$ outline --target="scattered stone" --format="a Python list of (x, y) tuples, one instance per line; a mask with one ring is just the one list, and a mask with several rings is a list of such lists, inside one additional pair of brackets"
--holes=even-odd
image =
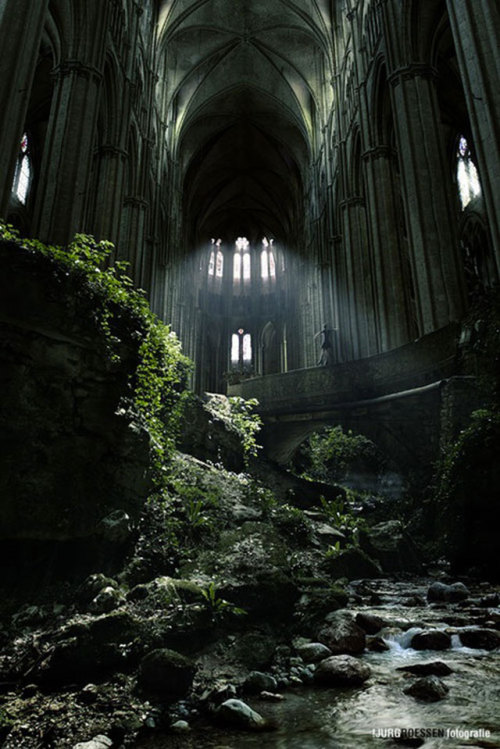
[(459, 632), (459, 637), (461, 642), (465, 647), (489, 650), (492, 650), (500, 646), (500, 632), (494, 629), (486, 628), (477, 628), (473, 629), (467, 629)]
[(374, 614), (367, 613), (363, 612), (359, 612), (355, 618), (355, 622), (368, 634), (373, 635), (379, 632), (387, 623), (380, 617)]
[(380, 523), (360, 533), (360, 544), (362, 549), (371, 557), (379, 562), (384, 573), (399, 573), (403, 570), (410, 572), (421, 572), (422, 566), (417, 549), (410, 535), (406, 532), (402, 523), (398, 520), (388, 520)]
[(221, 704), (216, 712), (217, 718), (230, 725), (249, 730), (254, 730), (258, 731), (266, 728), (267, 724), (265, 720), (260, 714), (253, 710), (243, 701), (236, 699), (229, 699)]
[(407, 597), (402, 601), (402, 605), (409, 607), (416, 607), (425, 605), (425, 601), (423, 597), (415, 594)]
[(103, 735), (98, 735), (89, 741), (85, 742), (81, 742), (75, 745), (74, 745), (73, 749), (108, 749), (113, 746), (113, 741), (109, 738)]
[(171, 696), (184, 696), (189, 690), (192, 684), (196, 669), (194, 662), (177, 652), (167, 649), (158, 649), (151, 652), (141, 660), (138, 675), (138, 684), (144, 691)]
[(410, 647), (417, 650), (443, 650), (451, 648), (451, 638), (449, 634), (440, 630), (430, 630), (418, 633), (413, 636), (410, 643)]
[(101, 573), (94, 573), (85, 579), (78, 591), (78, 596), (81, 603), (85, 605), (90, 603), (95, 598), (99, 592), (108, 587), (118, 588), (118, 583), (113, 579), (108, 577)]
[(318, 640), (329, 648), (333, 654), (342, 654), (340, 653), (354, 654), (361, 653), (365, 649), (366, 641), (366, 637), (365, 633), (353, 620), (351, 615), (348, 612), (341, 611), (337, 612), (333, 612), (326, 617), (327, 625), (321, 629), (318, 635)]
[(98, 695), (98, 687), (94, 684), (90, 683), (83, 687), (78, 696), (79, 701), (85, 704), (90, 704), (94, 703), (97, 699)]
[(269, 674), (257, 671), (252, 671), (246, 678), (243, 684), (243, 688), (244, 692), (252, 694), (257, 694), (263, 691), (274, 692), (277, 688), (277, 683), (275, 678)]
[(259, 695), (259, 699), (263, 701), (274, 702), (280, 702), (285, 699), (283, 695), (279, 693), (273, 693), (266, 691), (262, 691)]
[(122, 605), (125, 599), (122, 593), (115, 588), (108, 586), (99, 592), (89, 605), (89, 611), (96, 614), (102, 614), (109, 613)]
[(317, 642), (311, 642), (300, 645), (296, 649), (298, 653), (305, 663), (316, 663), (332, 655), (331, 650), (324, 644)]
[(371, 673), (370, 667), (359, 660), (349, 655), (334, 655), (320, 662), (317, 667), (314, 674), (314, 682), (323, 686), (356, 686), (360, 685), (370, 677)]
[(430, 602), (456, 602), (464, 600), (468, 598), (470, 594), (469, 591), (463, 583), (457, 582), (450, 585), (438, 581), (434, 581), (430, 586), (427, 593), (427, 600)]
[(405, 694), (412, 696), (417, 699), (428, 702), (434, 702), (443, 699), (449, 691), (449, 689), (443, 681), (434, 675), (429, 675), (417, 680), (411, 685), (403, 690)]
[(421, 676), (433, 675), (440, 676), (445, 676), (453, 673), (453, 670), (445, 663), (441, 661), (431, 661), (433, 662), (419, 663), (399, 667), (395, 670), (402, 671)]
[(497, 607), (500, 603), (500, 595), (497, 593), (491, 593), (484, 596), (480, 599), (479, 605), (483, 607)]

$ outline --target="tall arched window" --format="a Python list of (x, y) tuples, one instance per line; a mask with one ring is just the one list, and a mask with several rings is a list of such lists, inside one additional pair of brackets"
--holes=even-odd
[(481, 188), (477, 169), (472, 159), (470, 148), (468, 142), (462, 134), (459, 138), (456, 155), (456, 174), (460, 200), (463, 211), (467, 206), (471, 200), (481, 194)]
[(209, 276), (215, 276), (218, 278), (222, 278), (223, 274), (224, 259), (221, 247), (222, 239), (211, 239), (212, 247), (209, 260), (208, 271)]
[(268, 240), (265, 236), (262, 241), (263, 248), (261, 254), (261, 280), (276, 279), (276, 264), (273, 249), (273, 239)]
[(251, 274), (251, 262), (249, 249), (250, 243), (246, 237), (238, 237), (235, 243), (235, 250), (233, 264), (233, 281), (239, 281), (243, 278), (244, 282), (250, 280)]
[(240, 328), (237, 332), (232, 334), (231, 341), (231, 365), (232, 369), (247, 370), (250, 368), (252, 361), (252, 349), (251, 334)]
[(25, 205), (26, 203), (32, 179), (32, 170), (30, 150), (30, 140), (27, 133), (24, 133), (21, 140), (19, 156), (18, 157), (12, 188), (12, 192), (21, 204)]

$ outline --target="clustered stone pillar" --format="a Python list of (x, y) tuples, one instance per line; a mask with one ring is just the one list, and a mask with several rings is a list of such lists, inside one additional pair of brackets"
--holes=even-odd
[(452, 205), (450, 179), (447, 174), (441, 137), (433, 70), (422, 64), (416, 63), (392, 70), (388, 80), (393, 85), (394, 109), (398, 114), (396, 126), (403, 186), (406, 200), (408, 232), (412, 256), (413, 272), (416, 286), (420, 331), (425, 334), (445, 325), (450, 321), (460, 319), (464, 311), (465, 299), (462, 264), (459, 259), (456, 231), (457, 217)]
[(97, 114), (101, 73), (97, 68), (78, 61), (69, 60), (60, 64), (55, 72), (56, 83), (47, 136), (47, 144), (42, 165), (42, 183), (38, 191), (38, 198), (35, 209), (34, 233), (43, 240), (63, 244), (69, 241), (76, 232), (83, 229), (82, 224), (92, 162), (92, 151), (94, 143), (94, 126)]
[(493, 246), (495, 252), (497, 272), (500, 276), (500, 69), (498, 51), (500, 47), (500, 9), (497, 0), (446, 0), (460, 71), (464, 84), (464, 91), (473, 132), (474, 148), (477, 158)]
[(379, 324), (380, 347), (383, 351), (402, 345), (410, 339), (408, 320), (408, 313), (400, 243), (397, 210), (397, 198), (395, 194), (393, 161), (396, 157), (389, 146), (379, 146), (366, 151), (363, 155), (367, 185), (368, 206), (371, 219), (371, 238), (373, 254), (373, 270), (376, 281), (376, 295), (375, 302)]
[(123, 193), (124, 171), (127, 154), (125, 150), (111, 145), (103, 145), (98, 153), (99, 163), (99, 173), (97, 187), (97, 197), (93, 227), (96, 237), (108, 240), (116, 244), (119, 238), (120, 222), (123, 205)]
[(9, 202), (16, 161), (20, 148), (20, 144), (42, 35), (48, 0), (1, 0), (0, 5), (0, 110), (2, 118), (2, 127), (0, 131), (0, 217), (5, 216)]

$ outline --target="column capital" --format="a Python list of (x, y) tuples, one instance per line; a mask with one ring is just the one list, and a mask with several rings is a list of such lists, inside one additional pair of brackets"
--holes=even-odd
[(412, 80), (419, 77), (429, 80), (435, 80), (438, 76), (437, 70), (433, 67), (425, 63), (416, 62), (397, 68), (388, 75), (388, 82), (394, 87), (405, 81)]
[(359, 206), (365, 206), (365, 199), (361, 196), (351, 196), (340, 201), (338, 205), (342, 208), (347, 208)]
[(362, 153), (362, 160), (368, 161), (375, 160), (381, 158), (389, 159), (395, 157), (396, 153), (394, 149), (390, 146), (380, 144), (382, 145), (375, 146), (369, 149)]
[(98, 82), (102, 79), (102, 72), (97, 68), (95, 66), (89, 65), (77, 60), (64, 60), (52, 70), (52, 76), (62, 78), (72, 75), (79, 77), (90, 79), (93, 78)]
[(126, 196), (124, 200), (124, 205), (128, 205), (136, 207), (145, 210), (149, 205), (148, 201), (142, 197), (138, 196)]
[(97, 149), (97, 153), (102, 156), (109, 157), (118, 157), (127, 158), (129, 153), (126, 150), (113, 145), (114, 144), (104, 144)]

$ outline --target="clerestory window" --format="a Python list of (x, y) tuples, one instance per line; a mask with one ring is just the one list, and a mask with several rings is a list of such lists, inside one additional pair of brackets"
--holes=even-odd
[(26, 204), (27, 199), (32, 180), (32, 169), (30, 149), (30, 140), (27, 133), (24, 133), (20, 145), (20, 149), (15, 172), (12, 188), (12, 192), (23, 206)]
[(233, 260), (233, 281), (249, 281), (251, 277), (250, 243), (246, 237), (238, 237), (235, 243), (235, 248)]
[(273, 248), (273, 239), (268, 240), (265, 236), (262, 241), (261, 262), (261, 279), (265, 281), (270, 279), (273, 280), (276, 278), (276, 263)]
[(232, 368), (241, 370), (248, 369), (252, 362), (252, 349), (251, 334), (240, 328), (237, 332), (232, 334), (231, 341), (231, 364)]
[(456, 175), (462, 211), (466, 208), (470, 201), (481, 194), (481, 186), (477, 169), (472, 159), (470, 148), (468, 142), (462, 134), (459, 138), (456, 156)]
[(223, 278), (224, 259), (221, 247), (222, 240), (211, 239), (212, 247), (209, 258), (208, 271), (209, 276), (219, 278)]

